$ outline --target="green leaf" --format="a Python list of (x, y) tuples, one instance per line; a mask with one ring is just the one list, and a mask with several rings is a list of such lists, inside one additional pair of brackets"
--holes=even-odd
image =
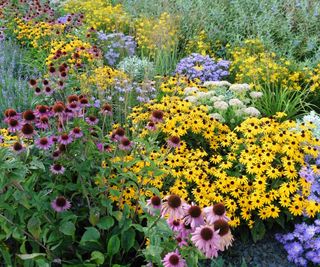
[(41, 222), (40, 221), (37, 217), (31, 217), (28, 222), (27, 227), (28, 231), (37, 239), (39, 239), (41, 230), (40, 227)]
[(107, 230), (111, 228), (114, 224), (114, 219), (111, 217), (104, 217), (100, 219), (98, 224), (97, 225), (100, 229)]
[(68, 221), (63, 223), (62, 224), (59, 229), (60, 231), (61, 232), (66, 235), (73, 236), (74, 236), (75, 232), (76, 229), (74, 224), (72, 222)]
[(113, 235), (109, 240), (107, 246), (107, 251), (109, 256), (111, 257), (117, 253), (119, 251), (120, 247), (120, 241), (117, 235)]
[(103, 264), (105, 260), (105, 258), (103, 254), (104, 253), (102, 253), (99, 251), (94, 251), (91, 253), (91, 257), (90, 261), (94, 261), (97, 264)]
[(134, 246), (135, 238), (135, 232), (131, 227), (130, 229), (122, 233), (121, 238), (121, 244), (122, 248), (126, 251), (128, 251)]
[(4, 262), (6, 265), (6, 266), (10, 267), (14, 266), (12, 264), (11, 258), (11, 255), (10, 255), (8, 247), (2, 243), (0, 243), (0, 249)]
[(257, 220), (254, 225), (252, 229), (251, 230), (252, 237), (254, 242), (258, 242), (257, 241), (262, 239), (264, 237), (266, 229), (265, 231), (265, 227), (264, 224), (261, 220)]
[(98, 242), (96, 241), (100, 238), (100, 234), (99, 232), (96, 228), (92, 227), (87, 227), (85, 232), (82, 237), (80, 243), (84, 243), (89, 241), (96, 242)]
[(31, 254), (17, 254), (17, 256), (23, 260), (27, 260), (37, 258), (35, 257), (46, 256), (46, 254), (44, 253), (33, 253)]

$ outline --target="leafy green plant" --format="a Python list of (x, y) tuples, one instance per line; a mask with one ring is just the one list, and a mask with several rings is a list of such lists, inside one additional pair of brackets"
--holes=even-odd
[(281, 86), (265, 86), (262, 90), (263, 96), (257, 100), (255, 104), (258, 110), (265, 116), (270, 116), (274, 115), (278, 112), (284, 112), (287, 114), (286, 118), (290, 119), (294, 119), (307, 113), (311, 109), (313, 105), (308, 102), (309, 93), (306, 89), (299, 91), (295, 91), (287, 89), (281, 88)]

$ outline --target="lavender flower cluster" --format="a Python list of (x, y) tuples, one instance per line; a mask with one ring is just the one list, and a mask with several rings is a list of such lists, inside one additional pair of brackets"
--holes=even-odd
[(186, 76), (190, 79), (199, 79), (203, 82), (208, 81), (218, 81), (223, 79), (229, 75), (229, 68), (230, 62), (226, 60), (221, 60), (216, 62), (208, 56), (204, 56), (196, 53), (193, 53), (188, 57), (181, 59), (176, 68), (175, 73)]
[(284, 234), (276, 234), (276, 239), (285, 246), (284, 247), (288, 254), (288, 260), (294, 263), (299, 266), (308, 266), (308, 264), (313, 264), (316, 266), (320, 266), (320, 220), (316, 220), (313, 224), (309, 225), (305, 223), (295, 225), (295, 229), (292, 233)]
[(108, 35), (102, 32), (98, 32), (98, 38), (101, 42), (100, 46), (104, 52), (104, 56), (107, 61), (109, 65), (114, 66), (123, 58), (127, 56), (133, 56), (135, 52), (137, 44), (132, 36), (126, 35), (122, 33), (116, 33), (108, 34)]
[[(317, 202), (320, 202), (320, 177), (319, 172), (314, 171), (314, 167), (313, 169), (312, 166), (311, 157), (307, 156), (305, 158), (306, 166), (302, 167), (302, 168), (299, 173), (299, 175), (307, 180), (307, 182), (311, 183), (310, 194), (308, 198), (309, 200), (313, 200)], [(316, 166), (320, 166), (320, 155), (316, 158), (315, 162)]]

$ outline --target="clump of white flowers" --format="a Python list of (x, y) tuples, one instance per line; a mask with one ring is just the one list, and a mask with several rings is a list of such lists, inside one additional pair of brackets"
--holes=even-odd
[(304, 126), (308, 127), (312, 132), (314, 136), (315, 137), (320, 139), (320, 115), (318, 114), (314, 111), (310, 111), (310, 113), (304, 116), (303, 116), (302, 120), (298, 120), (298, 128), (300, 124), (304, 123)]
[(184, 93), (186, 99), (193, 103), (207, 106), (211, 117), (228, 124), (234, 126), (246, 119), (248, 117), (258, 117), (261, 115), (259, 110), (253, 106), (258, 98), (262, 97), (263, 92), (251, 91), (249, 84), (231, 84), (226, 81), (208, 81), (203, 83), (203, 86), (208, 90), (205, 92), (194, 87), (189, 87), (185, 88)]

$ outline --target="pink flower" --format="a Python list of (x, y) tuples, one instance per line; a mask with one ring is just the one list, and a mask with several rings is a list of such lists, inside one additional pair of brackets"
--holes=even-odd
[(146, 127), (147, 129), (151, 131), (155, 131), (157, 129), (155, 123), (152, 121), (148, 122), (148, 123)]
[(162, 207), (161, 213), (162, 217), (169, 215), (169, 218), (178, 219), (179, 219), (183, 218), (185, 214), (183, 208), (186, 204), (182, 201), (180, 197), (174, 194), (166, 197)]
[(165, 256), (162, 261), (164, 267), (184, 267), (186, 266), (186, 262), (185, 261), (181, 256), (178, 251), (177, 249), (175, 252), (171, 252), (165, 255)]
[(51, 203), (51, 207), (57, 212), (62, 212), (69, 209), (71, 206), (70, 202), (64, 197), (62, 196), (57, 197), (55, 200), (54, 199)]
[(176, 238), (176, 240), (178, 244), (179, 247), (187, 246), (188, 244), (186, 240), (185, 241), (184, 237), (179, 234)]
[(230, 228), (228, 224), (229, 223), (222, 219), (220, 219), (215, 221), (214, 226), (215, 231), (218, 231), (218, 233), (220, 237), (219, 246), (219, 250), (223, 251), (232, 245), (233, 239), (233, 237), (231, 233)]
[(193, 205), (189, 206), (189, 205), (185, 207), (185, 211), (186, 215), (185, 218), (185, 222), (186, 224), (190, 224), (191, 228), (193, 229), (199, 226), (204, 224), (204, 220), (201, 208), (199, 206)]
[(50, 168), (51, 172), (54, 174), (63, 174), (65, 170), (65, 169), (61, 164), (55, 163), (57, 164), (53, 164)]
[(177, 232), (181, 232), (183, 229), (183, 221), (179, 220), (181, 219), (176, 219), (171, 218), (167, 219), (167, 222), (169, 226), (173, 231)]
[(10, 118), (8, 121), (8, 131), (11, 132), (16, 132), (20, 130), (21, 130), (22, 126), (18, 120), (13, 118)]
[(53, 142), (52, 140), (46, 137), (43, 137), (38, 139), (37, 138), (36, 143), (35, 141), (37, 147), (41, 149), (47, 150), (52, 146)]
[(90, 116), (85, 119), (88, 124), (92, 126), (97, 124), (99, 121), (95, 116)]
[(65, 133), (66, 134), (61, 134), (63, 135), (59, 136), (58, 140), (60, 144), (66, 145), (72, 143), (73, 140), (71, 136), (70, 135)]
[(207, 223), (212, 224), (217, 220), (222, 219), (226, 221), (229, 221), (229, 219), (226, 215), (226, 213), (225, 206), (221, 203), (219, 203), (209, 207), (204, 208), (204, 212), (206, 215), (206, 219)]
[(119, 147), (120, 150), (130, 150), (132, 148), (133, 144), (133, 142), (131, 142), (128, 138), (125, 137), (121, 138), (121, 139)]
[(81, 138), (83, 135), (83, 133), (79, 127), (75, 127), (70, 133), (70, 135), (71, 135), (75, 138)]
[(147, 206), (148, 212), (152, 215), (156, 215), (156, 211), (160, 211), (161, 209), (161, 202), (162, 202), (160, 197), (156, 196), (153, 196), (151, 199), (147, 200)]
[(217, 257), (218, 255), (219, 243), (219, 233), (218, 235), (219, 230), (215, 231), (213, 227), (208, 225), (204, 225), (197, 228), (196, 229), (192, 235), (191, 240), (198, 249), (203, 252), (206, 257), (209, 258)]
[(181, 146), (180, 139), (180, 138), (176, 136), (171, 136), (173, 137), (170, 137), (167, 141), (169, 147), (174, 148), (179, 148)]
[(162, 122), (163, 121), (163, 117), (164, 115), (163, 111), (159, 110), (154, 110), (156, 111), (153, 111), (151, 116), (151, 120), (156, 123), (158, 122)]

